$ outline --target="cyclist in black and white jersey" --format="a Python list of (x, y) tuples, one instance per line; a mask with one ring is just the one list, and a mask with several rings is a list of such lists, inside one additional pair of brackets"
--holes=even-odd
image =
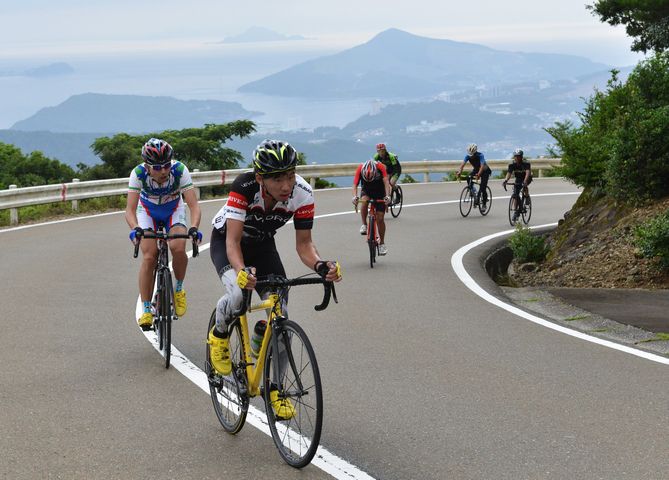
[[(314, 216), (314, 197), (310, 185), (295, 172), (297, 153), (291, 145), (281, 141), (267, 140), (257, 146), (253, 154), (254, 171), (239, 175), (234, 181), (227, 201), (214, 218), (210, 249), (211, 257), (217, 272), (226, 289), (226, 294), (219, 300), (216, 310), (216, 324), (209, 333), (208, 342), (211, 346), (210, 362), (220, 375), (230, 375), (231, 363), (228, 341), (225, 331), (226, 323), (231, 321), (233, 313), (240, 308), (242, 300), (242, 289), (254, 290), (256, 277), (271, 274), (285, 275), (285, 271), (275, 244), (274, 234), (293, 217), (296, 236), (296, 249), (301, 261), (329, 281), (339, 281), (341, 277), (339, 263), (332, 261), (322, 260), (312, 239), (311, 232)], [(289, 419), (294, 413), (294, 408), (288, 399), (272, 401), (278, 414)]]

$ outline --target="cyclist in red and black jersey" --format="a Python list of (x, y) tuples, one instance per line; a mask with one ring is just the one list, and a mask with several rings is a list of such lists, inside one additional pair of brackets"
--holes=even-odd
[[(384, 164), (373, 160), (368, 160), (363, 164), (359, 165), (355, 173), (353, 184), (353, 204), (357, 206), (359, 201), (362, 203), (360, 211), (362, 223), (360, 230), (361, 235), (367, 235), (367, 202), (371, 200), (377, 204), (377, 220), (380, 239), (379, 250), (379, 255), (387, 255), (387, 248), (385, 244), (385, 235), (386, 227), (384, 219), (387, 204), (389, 204), (390, 200), (391, 187), (389, 181), (388, 174)], [(357, 193), (358, 184), (361, 184), (361, 190), (359, 197)]]
[[(210, 248), (210, 254), (217, 272), (226, 289), (226, 294), (219, 300), (216, 310), (216, 324), (209, 333), (208, 342), (211, 346), (210, 362), (220, 375), (229, 375), (231, 371), (231, 362), (225, 328), (226, 323), (232, 320), (232, 314), (240, 308), (242, 301), (242, 289), (254, 290), (257, 276), (272, 274), (286, 275), (274, 239), (275, 232), (293, 217), (296, 236), (296, 249), (301, 261), (329, 281), (339, 281), (341, 277), (339, 263), (332, 261), (322, 260), (312, 239), (311, 232), (314, 216), (314, 197), (310, 185), (295, 172), (297, 153), (291, 145), (281, 141), (267, 140), (257, 146), (253, 154), (254, 171), (239, 175), (234, 181), (227, 202), (214, 217)], [(290, 416), (294, 410), (290, 402), (276, 400), (283, 416)]]

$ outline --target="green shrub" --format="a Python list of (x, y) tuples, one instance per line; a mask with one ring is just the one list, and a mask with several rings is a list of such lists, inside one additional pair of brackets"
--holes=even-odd
[(401, 179), (399, 183), (410, 184), (417, 183), (417, 179), (416, 181), (411, 175), (405, 174), (403, 178)]
[(634, 241), (635, 245), (643, 255), (648, 258), (657, 258), (662, 268), (669, 269), (669, 209), (649, 221), (637, 227), (634, 232), (635, 237)]
[(540, 262), (544, 260), (548, 252), (548, 248), (543, 237), (539, 236), (533, 235), (529, 228), (517, 224), (515, 233), (510, 237), (508, 242), (515, 259), (522, 263), (529, 262)]

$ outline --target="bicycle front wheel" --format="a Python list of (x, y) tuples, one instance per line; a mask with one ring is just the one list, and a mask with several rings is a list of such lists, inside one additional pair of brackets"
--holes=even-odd
[(174, 300), (172, 286), (172, 280), (171, 275), (166, 274), (162, 276), (164, 280), (163, 289), (163, 302), (161, 302), (164, 309), (163, 314), (161, 333), (162, 335), (162, 350), (165, 361), (165, 368), (169, 368), (171, 357), (171, 332), (172, 320), (174, 312)]
[(473, 198), (470, 194), (470, 190), (469, 186), (463, 187), (460, 197), (459, 206), (461, 215), (464, 217), (468, 216), (472, 208), (473, 202)]
[(509, 222), (511, 226), (515, 226), (516, 223), (518, 219), (517, 215), (518, 215), (517, 211), (516, 210), (516, 203), (517, 203), (514, 195), (512, 195), (509, 200), (508, 215)]
[(367, 239), (370, 257), (370, 267), (374, 268), (375, 259), (376, 255), (376, 247), (377, 249), (376, 240), (376, 223), (371, 218), (371, 216), (368, 216), (368, 237)]
[(531, 217), (532, 209), (531, 198), (528, 196), (524, 196), (523, 201), (522, 215), (523, 221), (526, 225), (529, 223)]
[(492, 195), (490, 187), (486, 185), (486, 192), (485, 190), (486, 196), (485, 201), (482, 194), (481, 196), (479, 204), (479, 208), (480, 214), (484, 216), (488, 214), (491, 208), (492, 202)]
[[(266, 354), (264, 370), (265, 383), (264, 387), (267, 418), (273, 440), (282, 458), (290, 465), (299, 469), (310, 463), (318, 447), (322, 428), (323, 402), (320, 375), (313, 348), (304, 330), (293, 321), (283, 320), (276, 343), (272, 341)], [(278, 402), (280, 408), (277, 413), (274, 408)], [(273, 351), (278, 344), (278, 352)]]
[(398, 217), (402, 209), (403, 203), (403, 193), (401, 187), (397, 185), (392, 191), (391, 196), (391, 201), (390, 208), (391, 214), (394, 218)]
[[(223, 428), (229, 433), (234, 434), (238, 433), (244, 425), (248, 409), (248, 396), (241, 392), (246, 392), (246, 379), (244, 367), (244, 354), (241, 330), (239, 319), (236, 319), (228, 328), (229, 341), (232, 364), (232, 373), (227, 376), (219, 376), (210, 364), (210, 344), (206, 345), (205, 372), (209, 382), (210, 394), (216, 415)], [(216, 319), (216, 311), (214, 310), (211, 315), (207, 332), (214, 326)]]

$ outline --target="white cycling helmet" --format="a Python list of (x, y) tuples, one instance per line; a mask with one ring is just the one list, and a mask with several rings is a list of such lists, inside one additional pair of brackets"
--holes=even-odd
[(477, 153), (477, 145), (474, 143), (468, 144), (467, 151), (469, 155), (473, 155)]

